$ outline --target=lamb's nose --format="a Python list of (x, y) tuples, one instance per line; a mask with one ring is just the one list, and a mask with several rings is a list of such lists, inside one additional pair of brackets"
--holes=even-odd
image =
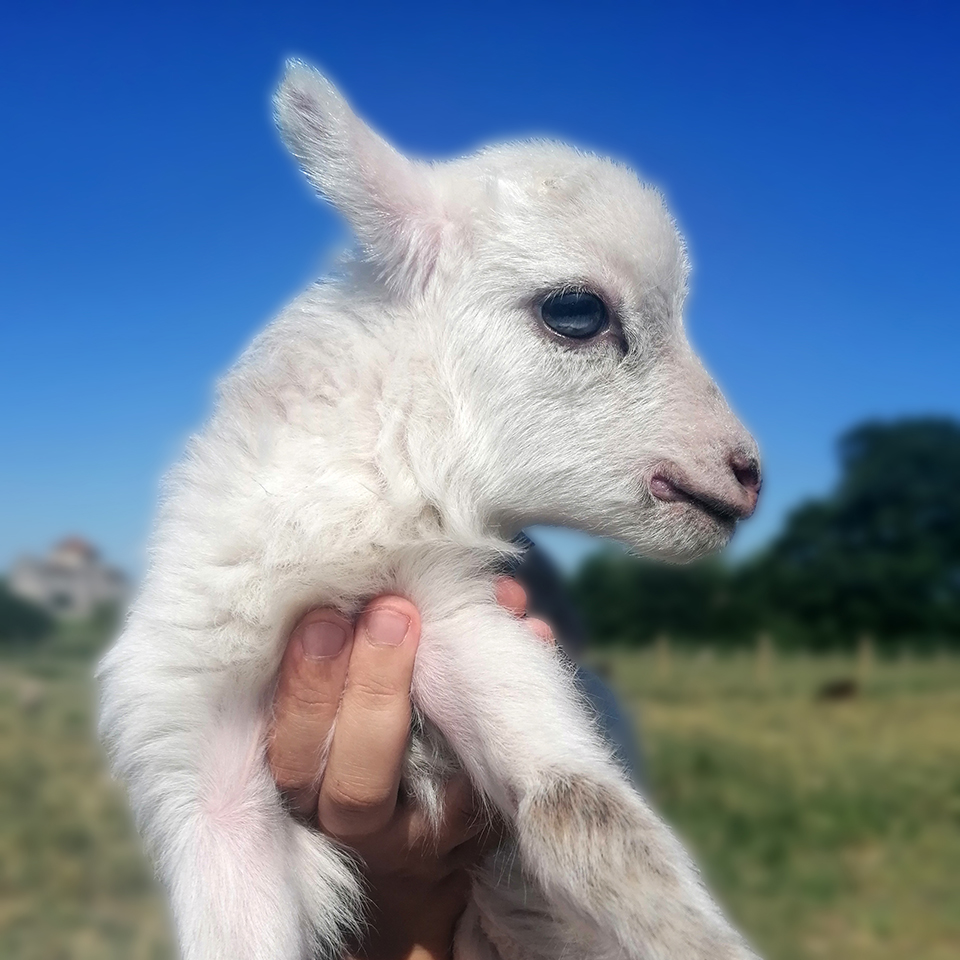
[(737, 481), (744, 491), (749, 503), (748, 517), (755, 510), (762, 483), (759, 462), (756, 457), (742, 453), (736, 453), (730, 459), (729, 464)]

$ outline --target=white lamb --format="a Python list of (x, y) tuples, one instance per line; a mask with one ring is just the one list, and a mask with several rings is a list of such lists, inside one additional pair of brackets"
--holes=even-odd
[(505, 145), (447, 164), (405, 159), (354, 115), (332, 85), (308, 66), (291, 62), (275, 101), (281, 133), (312, 183), (346, 218), (360, 243), (338, 277), (310, 287), (261, 335), (222, 384), (217, 411), (168, 478), (147, 575), (122, 636), (102, 663), (102, 732), (170, 896), (185, 960), (298, 960), (340, 957), (346, 937), (362, 917), (362, 889), (353, 862), (335, 843), (288, 815), (266, 766), (264, 739), (279, 660), (291, 626), (311, 606), (334, 605), (349, 615), (381, 591), (401, 592), (417, 604), (424, 620), (412, 695), (420, 718), (405, 786), (429, 808), (455, 762), (510, 825), (511, 839), (475, 878), (472, 901), (457, 930), (458, 960), (555, 960), (561, 956), (642, 960), (742, 960), (753, 955), (710, 898), (683, 849), (609, 757), (561, 659), (494, 602), (493, 576), (520, 528), (535, 523), (572, 525), (624, 541), (641, 554), (689, 558), (721, 546), (754, 507), (760, 483), (756, 448), (687, 344), (680, 319), (688, 269), (682, 242), (659, 194), (621, 165), (547, 141)]

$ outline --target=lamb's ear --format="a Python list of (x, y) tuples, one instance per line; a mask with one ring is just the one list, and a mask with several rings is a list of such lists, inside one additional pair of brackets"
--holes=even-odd
[(299, 61), (290, 60), (275, 99), (276, 117), (283, 139), (314, 187), (342, 213), (354, 230), (369, 257), (376, 262), (385, 278), (402, 285), (428, 276), (436, 260), (444, 224), (440, 200), (431, 187), (428, 166), (405, 158), (358, 117), (333, 85), (316, 70)]

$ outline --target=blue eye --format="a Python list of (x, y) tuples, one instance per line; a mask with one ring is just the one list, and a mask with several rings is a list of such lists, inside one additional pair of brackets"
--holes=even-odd
[(555, 332), (565, 337), (577, 339), (586, 339), (597, 335), (606, 328), (608, 319), (607, 309), (602, 299), (592, 293), (581, 291), (570, 291), (553, 294), (544, 300), (540, 308), (541, 317), (545, 325)]

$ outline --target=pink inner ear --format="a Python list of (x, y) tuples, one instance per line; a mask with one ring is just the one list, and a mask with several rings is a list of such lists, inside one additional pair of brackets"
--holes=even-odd
[[(365, 234), (358, 228), (358, 235), (379, 267), (380, 278), (397, 292), (412, 292), (423, 289), (435, 271), (451, 221), (443, 215), (438, 200), (424, 183), (418, 182), (422, 172), (405, 158), (395, 154), (401, 176), (398, 180), (377, 179), (371, 186), (368, 196), (374, 203), (380, 200), (380, 206), (365, 211), (372, 227)], [(398, 187), (396, 193), (391, 194), (390, 186)]]

